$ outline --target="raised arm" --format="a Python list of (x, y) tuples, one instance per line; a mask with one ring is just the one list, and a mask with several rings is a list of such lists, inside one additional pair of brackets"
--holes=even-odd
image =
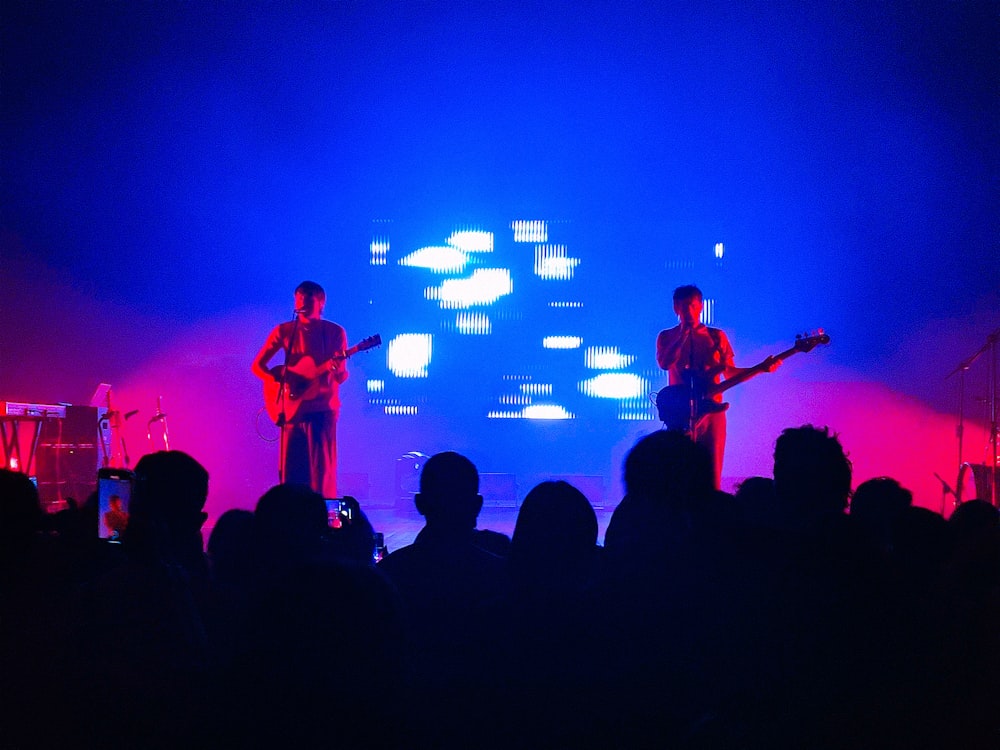
[(690, 328), (674, 329), (665, 329), (658, 334), (656, 345), (656, 360), (661, 369), (668, 370), (677, 363), (682, 348), (690, 336)]

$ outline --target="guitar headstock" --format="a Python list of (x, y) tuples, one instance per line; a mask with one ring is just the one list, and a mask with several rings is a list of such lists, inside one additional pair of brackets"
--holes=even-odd
[(814, 334), (805, 333), (796, 335), (794, 347), (797, 351), (804, 352), (810, 351), (818, 345), (825, 345), (829, 344), (831, 340), (829, 335), (821, 328)]
[(379, 334), (376, 334), (364, 339), (356, 345), (357, 352), (365, 351), (380, 346), (382, 342)]

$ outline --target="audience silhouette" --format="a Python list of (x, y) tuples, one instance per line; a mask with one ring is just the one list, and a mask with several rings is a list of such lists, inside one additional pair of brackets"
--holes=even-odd
[(457, 452), (438, 453), (425, 463), (414, 502), (425, 523), (413, 542), (374, 562), (375, 529), (355, 498), (325, 499), (303, 486), (279, 485), (261, 495), (254, 510), (229, 510), (220, 517), (203, 548), (208, 473), (193, 457), (175, 450), (141, 458), (121, 545), (100, 541), (95, 498), (50, 517), (41, 511), (37, 489), (25, 475), (0, 469), (0, 706), (5, 707), (4, 747), (269, 747), (320, 743), (334, 747), (443, 748), (739, 748), (996, 747), (1000, 726), (1000, 511), (983, 500), (963, 502), (948, 519), (915, 503), (913, 493), (888, 476), (867, 480), (852, 491), (852, 464), (836, 433), (806, 424), (784, 430), (774, 442), (773, 477), (751, 477), (738, 485), (735, 496), (715, 491), (708, 453), (679, 432), (657, 431), (639, 439), (622, 464), (625, 494), (612, 513), (601, 547), (595, 510), (581, 491), (564, 481), (542, 481), (523, 497), (511, 537), (478, 526), (483, 503), (476, 466)]

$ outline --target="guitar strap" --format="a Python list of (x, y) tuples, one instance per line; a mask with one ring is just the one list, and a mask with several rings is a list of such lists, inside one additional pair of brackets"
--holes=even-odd
[(717, 351), (721, 353), (722, 349), (721, 344), (721, 338), (720, 331), (721, 330), (709, 327), (708, 330), (709, 334), (712, 339), (713, 343), (713, 351)]

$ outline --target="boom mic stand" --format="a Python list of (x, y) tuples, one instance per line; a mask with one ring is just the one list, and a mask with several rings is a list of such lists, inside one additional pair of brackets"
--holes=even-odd
[(162, 430), (163, 450), (170, 451), (169, 438), (166, 417), (168, 415), (162, 412), (162, 396), (158, 396), (156, 413), (147, 421), (147, 437), (151, 450), (157, 450), (153, 440), (152, 431), (152, 425), (158, 422), (162, 423)]

